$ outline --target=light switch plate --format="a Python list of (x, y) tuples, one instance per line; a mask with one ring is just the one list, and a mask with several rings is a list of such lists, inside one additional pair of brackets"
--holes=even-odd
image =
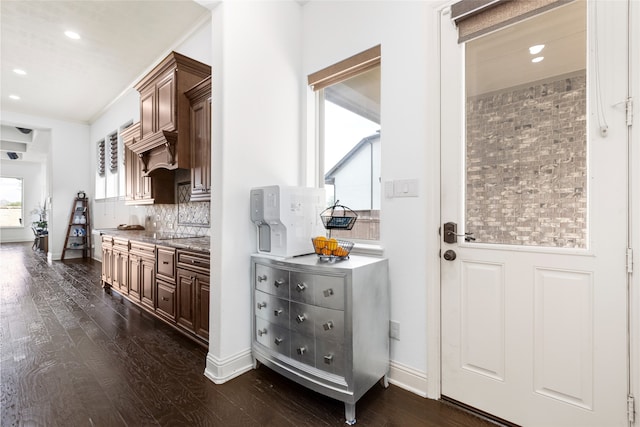
[(393, 181), (394, 186), (393, 191), (394, 197), (418, 197), (418, 179), (408, 179), (406, 180), (397, 180)]

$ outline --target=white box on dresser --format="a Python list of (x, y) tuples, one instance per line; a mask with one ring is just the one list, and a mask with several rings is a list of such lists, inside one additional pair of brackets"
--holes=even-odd
[(252, 353), (257, 366), (258, 362), (315, 391), (344, 402), (346, 423), (355, 424), (355, 403), (380, 379), (386, 388), (389, 366), (389, 311), (388, 260), (380, 258), (351, 255), (349, 259), (335, 262), (320, 261), (316, 255), (312, 255), (283, 259), (255, 255), (251, 257), (252, 275)]

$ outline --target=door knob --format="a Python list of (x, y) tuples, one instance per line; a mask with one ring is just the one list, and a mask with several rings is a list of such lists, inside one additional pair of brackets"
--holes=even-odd
[(456, 259), (456, 255), (455, 251), (452, 250), (448, 250), (444, 252), (443, 258), (448, 261), (452, 261)]

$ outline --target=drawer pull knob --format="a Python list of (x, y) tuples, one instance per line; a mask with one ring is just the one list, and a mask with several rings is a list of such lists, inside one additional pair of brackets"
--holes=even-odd
[(302, 315), (298, 315), (296, 316), (296, 320), (299, 324), (304, 322), (306, 319), (306, 317), (303, 313)]
[(261, 309), (267, 306), (267, 303), (265, 302), (261, 302), (263, 303), (258, 303), (257, 306), (258, 309)]
[(283, 309), (278, 309), (274, 310), (274, 316), (278, 316), (283, 313)]
[(307, 350), (306, 347), (302, 346), (304, 347), (300, 347), (296, 350), (299, 355), (303, 355), (305, 354)]
[(277, 287), (278, 287), (284, 284), (284, 280), (280, 279), (279, 279), (275, 281), (274, 282), (274, 286)]
[(323, 293), (325, 297), (329, 297), (335, 294), (332, 288), (330, 288), (325, 290), (324, 289)]
[(262, 328), (264, 329), (257, 330), (257, 335), (260, 336), (265, 335), (267, 334), (267, 330), (266, 328)]
[(169, 301), (169, 298), (165, 297), (162, 297), (162, 300), (165, 301)]
[(307, 287), (308, 286), (304, 283), (298, 283), (296, 286), (297, 291), (300, 292), (304, 291)]
[(325, 323), (324, 322), (323, 327), (325, 331), (328, 331), (334, 328), (332, 327), (334, 326), (332, 321), (329, 321)]
[(266, 281), (267, 280), (267, 276), (266, 275), (262, 275), (257, 277), (258, 282)]
[(329, 365), (332, 364), (333, 360), (333, 356), (332, 354), (328, 354), (323, 357), (324, 359), (324, 363)]
[(276, 337), (274, 340), (274, 342), (276, 345), (280, 345), (283, 341), (283, 339), (279, 337)]

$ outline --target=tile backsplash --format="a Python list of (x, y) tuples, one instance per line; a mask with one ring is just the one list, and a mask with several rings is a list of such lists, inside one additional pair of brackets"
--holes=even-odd
[(210, 202), (191, 202), (183, 200), (177, 204), (167, 204), (151, 205), (146, 207), (145, 218), (145, 228), (152, 231), (185, 234), (190, 234), (198, 236), (209, 236), (210, 230), (209, 220), (210, 214)]

